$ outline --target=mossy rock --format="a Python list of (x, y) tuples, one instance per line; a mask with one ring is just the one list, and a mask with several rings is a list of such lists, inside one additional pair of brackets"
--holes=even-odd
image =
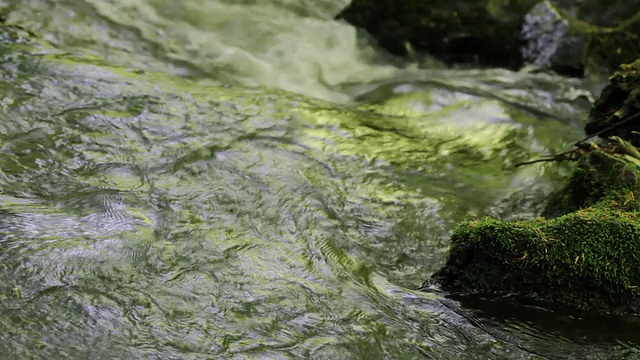
[(609, 85), (603, 89), (599, 98), (595, 103), (589, 115), (589, 120), (585, 127), (585, 131), (587, 135), (592, 135), (599, 134), (601, 137), (618, 136), (629, 141), (636, 146), (640, 146), (640, 104), (640, 60), (637, 60), (630, 64), (622, 64), (610, 79)]
[(619, 64), (632, 62), (640, 56), (640, 2), (630, 2), (626, 0), (615, 0), (604, 2), (600, 0), (549, 0), (538, 3), (526, 16), (523, 26), (523, 53), (526, 61), (541, 65), (546, 65), (559, 72), (578, 75), (585, 71), (599, 75), (609, 73), (615, 69)]
[(638, 313), (640, 308), (640, 207), (637, 181), (640, 169), (636, 164), (595, 149), (584, 156), (567, 187), (559, 192), (551, 202), (549, 212), (563, 215), (549, 219), (540, 218), (532, 221), (505, 222), (489, 218), (460, 224), (454, 232), (448, 262), (431, 278), (446, 290), (456, 293), (514, 294), (560, 304), (581, 310), (621, 314)]
[(597, 0), (555, 0), (554, 2), (561, 10), (563, 14), (570, 22), (572, 33), (585, 39), (584, 58), (585, 66), (589, 72), (602, 73), (609, 73), (617, 68), (621, 64), (631, 63), (640, 57), (640, 1), (612, 0), (607, 1)]
[(627, 161), (623, 158), (600, 151), (592, 151), (579, 161), (568, 183), (560, 190), (550, 195), (547, 205), (541, 216), (547, 218), (553, 218), (586, 208), (597, 207), (599, 203), (604, 204), (610, 209), (616, 205), (625, 204), (620, 209), (627, 211), (635, 211), (640, 202), (635, 200), (635, 194), (640, 200), (640, 189), (637, 185), (637, 180), (640, 175), (640, 169), (634, 164)]

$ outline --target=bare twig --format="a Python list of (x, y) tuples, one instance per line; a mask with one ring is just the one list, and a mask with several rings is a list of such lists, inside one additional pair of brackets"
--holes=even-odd
[[(603, 129), (602, 129), (595, 133), (590, 135), (583, 139), (577, 142), (575, 145), (578, 146), (585, 143), (588, 140), (601, 134), (605, 132), (616, 128), (632, 120), (634, 120), (640, 117), (640, 112), (638, 112), (633, 115), (630, 116)], [(615, 115), (616, 114), (610, 116), (606, 121), (610, 121)]]
[(541, 162), (548, 162), (555, 161), (559, 162), (569, 160), (575, 160), (580, 154), (580, 148), (576, 148), (561, 153), (552, 155), (548, 157), (527, 161), (515, 164), (514, 166), (517, 167), (528, 165)]

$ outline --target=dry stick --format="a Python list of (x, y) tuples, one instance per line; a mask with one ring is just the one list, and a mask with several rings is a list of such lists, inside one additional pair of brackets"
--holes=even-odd
[[(640, 112), (638, 112), (633, 115), (626, 118), (606, 128), (602, 129), (595, 133), (575, 143), (575, 146), (578, 146), (584, 144), (584, 142), (593, 137), (598, 136), (603, 133), (607, 131), (611, 130), (617, 127), (630, 121), (640, 117)], [(606, 121), (610, 121), (615, 115), (615, 114), (610, 116)]]
[[(580, 148), (587, 140), (597, 136), (607, 131), (611, 130), (628, 122), (635, 119), (640, 117), (640, 112), (638, 112), (633, 115), (622, 120), (610, 126), (600, 130), (575, 143), (574, 146)], [(573, 149), (567, 151), (544, 158), (522, 162), (514, 165), (514, 167), (520, 167), (520, 166), (532, 164), (540, 162), (554, 161), (558, 161), (567, 160), (567, 158), (562, 158), (562, 156), (570, 154), (577, 149)], [(606, 121), (610, 121), (615, 115), (611, 115)]]
[(528, 165), (540, 162), (555, 161), (561, 161), (570, 159), (572, 158), (564, 157), (563, 156), (571, 154), (576, 151), (576, 149), (572, 149), (567, 151), (547, 157), (518, 163), (513, 166), (517, 168), (524, 165)]

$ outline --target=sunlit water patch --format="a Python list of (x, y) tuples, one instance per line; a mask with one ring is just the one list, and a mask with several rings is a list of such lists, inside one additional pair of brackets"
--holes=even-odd
[(437, 292), (418, 292), (421, 282), (444, 263), (451, 229), (461, 220), (492, 214), (505, 219), (537, 217), (547, 195), (565, 177), (567, 168), (546, 164), (514, 169), (514, 163), (564, 149), (581, 136), (581, 126), (591, 95), (580, 82), (542, 73), (466, 70), (422, 69), (417, 66), (397, 67), (359, 39), (354, 28), (331, 19), (343, 2), (99, 1), (31, 1), (1, 2), (8, 21), (25, 27), (44, 40), (36, 45), (3, 33), (0, 91), (0, 350), (11, 358), (124, 358), (179, 359), (228, 358), (408, 359), (567, 358), (581, 354), (596, 360), (609, 352), (626, 355), (635, 349), (632, 339), (612, 348), (611, 342), (585, 341), (522, 320), (498, 319)]

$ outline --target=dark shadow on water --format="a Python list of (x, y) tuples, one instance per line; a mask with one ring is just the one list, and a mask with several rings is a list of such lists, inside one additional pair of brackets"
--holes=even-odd
[(600, 348), (613, 346), (627, 348), (640, 348), (640, 316), (618, 316), (590, 313), (581, 313), (571, 309), (561, 308), (555, 305), (533, 300), (479, 296), (463, 296), (458, 295), (449, 297), (459, 303), (461, 309), (451, 309), (457, 312), (462, 312), (464, 316), (474, 324), (501, 340), (523, 344), (527, 344), (548, 355), (579, 347), (592, 348)]

